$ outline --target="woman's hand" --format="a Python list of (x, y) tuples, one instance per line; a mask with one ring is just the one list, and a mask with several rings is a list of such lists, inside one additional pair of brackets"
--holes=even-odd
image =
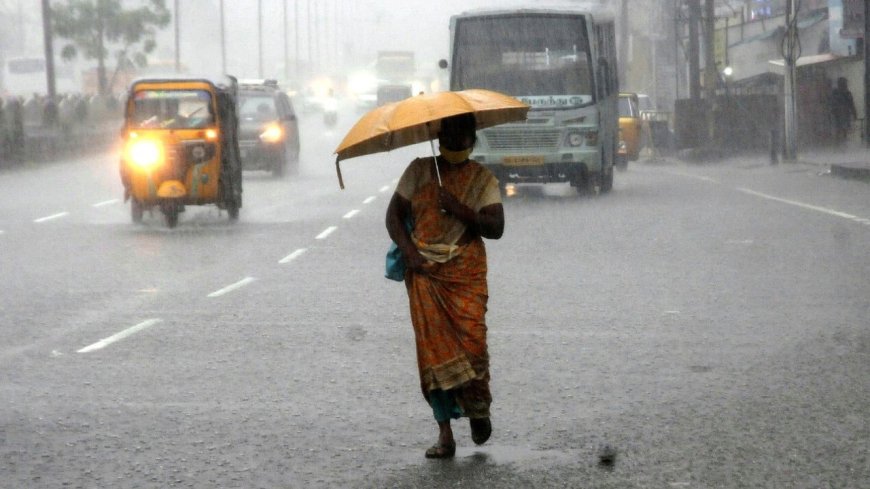
[(415, 273), (425, 274), (427, 270), (426, 263), (427, 265), (428, 260), (420, 254), (415, 246), (412, 246), (407, 249), (402, 250), (406, 266), (408, 269)]
[(453, 216), (467, 224), (473, 224), (476, 218), (476, 213), (470, 208), (461, 202), (451, 193), (441, 186), (439, 189), (439, 206), (449, 215)]

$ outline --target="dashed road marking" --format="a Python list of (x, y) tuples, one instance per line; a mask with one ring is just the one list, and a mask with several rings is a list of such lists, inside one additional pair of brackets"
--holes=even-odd
[(854, 215), (832, 209), (782, 198), (758, 192), (745, 188), (737, 188), (738, 191), (751, 195), (778, 202), (787, 204), (806, 209), (854, 221), (866, 225), (868, 220)]
[(302, 248), (294, 251), (290, 254), (278, 261), (281, 264), (286, 264), (304, 254), (307, 250), (306, 248)]
[(314, 239), (320, 240), (324, 239), (334, 232), (337, 228), (336, 226), (330, 226), (323, 231), (318, 235)]
[(379, 189), (379, 192), (382, 193), (386, 192), (392, 188), (388, 185), (385, 185)]
[(343, 216), (344, 219), (350, 219), (360, 212), (358, 209), (355, 209), (350, 211)]
[(370, 196), (364, 200), (363, 203), (364, 204), (368, 204), (376, 200), (376, 196)]
[(94, 208), (110, 205), (119, 202), (119, 199), (110, 199), (112, 200), (108, 200), (92, 204), (92, 207), (96, 207)]
[(245, 278), (235, 283), (216, 291), (207, 295), (211, 298), (221, 296), (245, 286), (256, 280), (252, 277), (245, 277)]
[(51, 220), (63, 217), (68, 215), (68, 212), (61, 212), (55, 214), (36, 219), (32, 222), (36, 223), (40, 223)]
[(152, 326), (162, 321), (161, 319), (153, 318), (144, 321), (136, 325), (126, 329), (109, 337), (102, 339), (97, 342), (78, 350), (77, 353), (86, 353), (101, 349), (111, 344)]

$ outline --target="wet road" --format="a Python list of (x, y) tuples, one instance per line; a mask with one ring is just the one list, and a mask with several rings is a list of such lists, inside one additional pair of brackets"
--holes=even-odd
[[(425, 460), (422, 453), (435, 439), (436, 427), (419, 391), (404, 287), (381, 277), (388, 240), (382, 218), (396, 178), (412, 156), (425, 153), (427, 146), (342, 163), (347, 190), (338, 190), (331, 153), (353, 116), (345, 113), (338, 127), (327, 131), (314, 114), (304, 120), (301, 174), (277, 180), (265, 173), (246, 173), (242, 218), (233, 225), (213, 207), (189, 207), (172, 231), (157, 214), (134, 226), (122, 201), (114, 153), (0, 173), (0, 437), (0, 487), (693, 487), (862, 487), (870, 477), (867, 445), (870, 365), (870, 186), (831, 178), (808, 165), (769, 166), (750, 160), (696, 167), (672, 161), (638, 163), (618, 175), (612, 195), (578, 196), (566, 187), (524, 188), (506, 203), (507, 227), (503, 240), (488, 243), (494, 436), (484, 447), (473, 447), (466, 422), (457, 426), (458, 457), (450, 462)], [(604, 444), (617, 450), (614, 466), (599, 465), (598, 454)]]

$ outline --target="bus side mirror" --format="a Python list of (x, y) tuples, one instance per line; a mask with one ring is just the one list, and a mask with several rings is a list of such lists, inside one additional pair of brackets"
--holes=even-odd
[(438, 61), (438, 64), (439, 68), (443, 69), (447, 69), (448, 65), (448, 63), (446, 59), (442, 59)]

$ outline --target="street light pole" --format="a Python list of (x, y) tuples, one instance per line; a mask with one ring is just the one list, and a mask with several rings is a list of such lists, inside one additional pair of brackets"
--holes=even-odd
[(784, 85), (784, 115), (785, 143), (783, 159), (787, 161), (794, 161), (797, 156), (797, 129), (796, 106), (796, 92), (795, 88), (796, 80), (796, 40), (797, 33), (795, 0), (788, 0), (786, 15), (786, 43), (784, 55), (784, 66), (785, 70)]
[(180, 29), (179, 0), (175, 0), (174, 3), (175, 37), (175, 73), (181, 73), (180, 52)]
[(227, 73), (226, 60), (226, 52), (225, 29), (224, 4), (224, 0), (220, 0), (220, 33), (222, 71), (223, 75)]
[(51, 8), (49, 0), (42, 0), (42, 14), (44, 42), (44, 51), (46, 66), (46, 73), (47, 93), (50, 101), (54, 102), (56, 95), (56, 90), (55, 67), (53, 52), (53, 39), (51, 21)]
[(262, 0), (258, 0), (257, 4), (258, 26), (258, 77), (263, 79), (263, 47), (262, 24)]

